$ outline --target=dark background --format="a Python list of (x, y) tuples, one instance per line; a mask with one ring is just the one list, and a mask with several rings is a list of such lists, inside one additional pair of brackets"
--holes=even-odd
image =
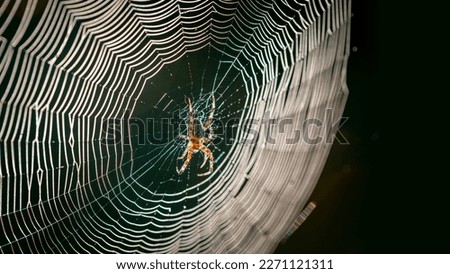
[[(311, 199), (317, 203), (316, 209), (287, 242), (278, 246), (276, 253), (450, 253), (447, 220), (447, 198), (441, 186), (448, 181), (446, 176), (438, 176), (443, 166), (433, 153), (444, 155), (442, 139), (432, 134), (432, 116), (426, 117), (429, 109), (438, 108), (435, 102), (441, 100), (435, 93), (443, 88), (434, 88), (434, 81), (425, 81), (434, 73), (433, 66), (427, 66), (433, 51), (428, 51), (422, 46), (432, 40), (427, 40), (429, 30), (422, 23), (433, 17), (433, 12), (426, 16), (425, 5), (415, 6), (418, 11), (410, 10), (414, 5), (403, 5), (398, 3), (363, 0), (354, 0), (352, 4), (351, 46), (352, 52), (349, 59), (347, 83), (350, 91), (344, 115), (350, 119), (340, 128), (351, 145), (334, 144), (325, 168)], [(431, 96), (434, 102), (428, 105)]]

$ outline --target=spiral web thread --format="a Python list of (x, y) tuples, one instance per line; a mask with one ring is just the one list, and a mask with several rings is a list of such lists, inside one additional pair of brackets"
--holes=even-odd
[[(3, 253), (75, 253), (204, 252), (233, 253), (271, 252), (284, 237), (306, 203), (320, 175), (331, 145), (326, 142), (313, 145), (301, 142), (289, 145), (286, 141), (306, 119), (325, 119), (325, 109), (332, 109), (335, 117), (341, 117), (347, 96), (346, 69), (349, 47), (350, 0), (281, 1), (32, 1), (6, 1), (0, 4), (0, 249)], [(174, 139), (162, 146), (136, 144), (137, 135), (129, 134), (130, 144), (118, 143), (112, 145), (104, 144), (106, 123), (111, 119), (121, 121), (114, 127), (120, 132), (127, 132), (130, 116), (150, 116), (139, 112), (152, 109), (152, 118), (178, 110), (186, 118), (187, 108), (184, 98), (186, 89), (192, 96), (197, 117), (202, 118), (208, 115), (212, 93), (217, 97), (216, 120), (239, 117), (235, 137), (230, 144), (213, 148), (215, 170), (210, 177), (197, 178), (198, 169), (193, 165), (182, 177), (175, 173), (184, 145)], [(249, 142), (246, 120), (260, 121), (268, 115), (274, 120), (289, 118), (294, 122), (271, 143), (264, 138), (273, 128), (258, 124), (255, 142)], [(312, 135), (325, 135), (325, 128), (315, 127)], [(174, 86), (162, 89), (168, 81)], [(178, 63), (183, 69), (175, 70)]]

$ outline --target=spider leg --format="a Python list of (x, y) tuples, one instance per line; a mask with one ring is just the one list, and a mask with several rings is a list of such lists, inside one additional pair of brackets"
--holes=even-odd
[(214, 160), (214, 158), (211, 151), (205, 146), (204, 145), (201, 149), (201, 150), (209, 159), (210, 164), (209, 169), (210, 170), (206, 172), (201, 174), (198, 174), (198, 176), (205, 176), (211, 174), (213, 170)]
[(213, 93), (212, 98), (212, 108), (209, 116), (207, 121), (206, 122), (203, 127), (204, 130), (208, 129), (211, 125), (213, 120), (213, 116), (215, 111), (215, 98)]
[[(206, 153), (203, 153), (204, 154), (204, 158), (203, 162), (200, 167), (201, 168), (203, 168), (205, 165), (209, 157)], [(203, 152), (203, 148), (201, 149), (202, 151)]]
[(180, 157), (178, 157), (179, 160), (183, 159), (187, 154), (189, 150), (189, 146), (187, 146), (183, 153)]
[(212, 128), (212, 127), (209, 128), (208, 139), (210, 140), (215, 139), (216, 135), (215, 136)]
[(194, 114), (191, 100), (188, 97), (189, 113), (189, 135), (190, 137), (194, 136)]
[(176, 167), (177, 172), (180, 176), (183, 173), (189, 164), (191, 160), (192, 156), (192, 152), (188, 150), (186, 159), (181, 168), (182, 169), (178, 169), (178, 167)]
[(212, 142), (207, 144), (209, 145), (208, 146), (211, 144), (214, 148), (220, 151), (220, 149)]
[(189, 139), (188, 136), (181, 134), (177, 137), (179, 138), (187, 140)]

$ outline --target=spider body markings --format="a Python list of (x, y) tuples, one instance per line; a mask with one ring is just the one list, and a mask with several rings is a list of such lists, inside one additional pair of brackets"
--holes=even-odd
[(197, 175), (200, 176), (205, 176), (211, 174), (213, 170), (214, 164), (214, 157), (211, 151), (208, 147), (208, 145), (211, 141), (213, 134), (211, 126), (213, 119), (215, 108), (215, 99), (213, 94), (212, 96), (212, 107), (208, 119), (205, 123), (201, 125), (203, 132), (209, 131), (208, 137), (203, 137), (196, 134), (195, 129), (195, 120), (194, 113), (191, 100), (188, 97), (189, 117), (188, 136), (184, 135), (180, 135), (179, 137), (188, 141), (188, 143), (182, 155), (177, 159), (181, 160), (186, 158), (181, 168), (176, 167), (177, 172), (180, 176), (184, 172), (189, 165), (192, 158), (195, 153), (200, 152), (204, 153), (204, 160), (200, 168), (203, 168), (209, 159), (209, 170), (206, 172)]

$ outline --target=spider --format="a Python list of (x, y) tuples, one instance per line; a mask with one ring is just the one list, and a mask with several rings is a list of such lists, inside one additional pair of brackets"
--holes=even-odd
[(209, 158), (209, 171), (197, 175), (200, 176), (205, 176), (211, 174), (213, 170), (214, 158), (211, 150), (207, 147), (213, 136), (211, 126), (215, 109), (215, 99), (213, 94), (212, 97), (212, 108), (210, 113), (208, 119), (205, 124), (201, 124), (203, 131), (209, 130), (208, 138), (197, 135), (195, 131), (194, 117), (194, 113), (191, 100), (187, 98), (189, 109), (189, 117), (188, 136), (184, 135), (178, 136), (183, 139), (188, 141), (186, 148), (183, 153), (178, 159), (181, 160), (186, 158), (180, 170), (176, 166), (177, 174), (181, 175), (186, 169), (189, 165), (192, 158), (194, 154), (200, 151), (204, 154), (204, 160), (200, 168), (203, 168)]

